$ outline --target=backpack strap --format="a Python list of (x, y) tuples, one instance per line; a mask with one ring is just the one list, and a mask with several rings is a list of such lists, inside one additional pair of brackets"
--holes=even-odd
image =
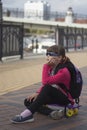
[(59, 84), (60, 88), (60, 91), (67, 96), (73, 106), (74, 102), (74, 101), (69, 91), (64, 84)]
[[(66, 62), (63, 64), (58, 64), (58, 65), (55, 69), (54, 73), (56, 74), (59, 70), (65, 67), (69, 70), (71, 77), (73, 83), (74, 78), (73, 80), (73, 76), (75, 76), (74, 67), (74, 65), (69, 61), (67, 62)], [(67, 89), (67, 88), (64, 84), (60, 83), (59, 85), (63, 91), (65, 91), (66, 94), (72, 105), (73, 103), (74, 105), (74, 101), (72, 95), (70, 93), (69, 89)]]

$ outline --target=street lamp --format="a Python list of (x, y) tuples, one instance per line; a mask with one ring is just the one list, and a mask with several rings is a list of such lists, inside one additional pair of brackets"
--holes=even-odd
[(0, 1), (0, 24), (2, 20), (2, 4), (1, 0)]
[(0, 1), (0, 60), (2, 60), (2, 4), (1, 0)]

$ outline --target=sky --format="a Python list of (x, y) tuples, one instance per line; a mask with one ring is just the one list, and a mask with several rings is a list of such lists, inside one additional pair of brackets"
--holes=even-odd
[[(87, 0), (44, 0), (47, 1), (51, 6), (51, 11), (53, 11), (66, 12), (68, 8), (68, 7), (72, 7), (74, 13), (82, 14), (86, 14), (87, 16)], [(24, 8), (24, 3), (25, 3), (29, 0), (1, 0), (3, 4), (3, 7), (13, 8), (17, 8), (22, 9)], [(35, 1), (39, 1), (37, 0), (32, 0)]]

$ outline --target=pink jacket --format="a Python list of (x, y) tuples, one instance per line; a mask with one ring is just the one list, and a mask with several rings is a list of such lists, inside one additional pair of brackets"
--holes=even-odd
[(70, 86), (70, 79), (71, 79), (69, 70), (65, 67), (65, 68), (60, 69), (55, 75), (50, 75), (50, 74), (52, 70), (52, 69), (49, 65), (45, 64), (43, 65), (42, 76), (42, 82), (43, 86), (42, 87), (39, 88), (37, 92), (40, 93), (40, 92), (42, 88), (43, 87), (45, 86), (43, 85), (50, 84), (50, 85), (54, 84), (58, 85), (59, 83), (63, 83), (68, 89)]

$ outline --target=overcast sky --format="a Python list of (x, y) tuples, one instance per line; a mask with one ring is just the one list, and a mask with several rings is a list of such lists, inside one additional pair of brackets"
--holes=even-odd
[[(72, 7), (73, 11), (76, 13), (83, 14), (87, 14), (87, 0), (44, 0), (50, 3), (49, 4), (51, 5), (51, 11), (53, 11), (66, 12), (68, 8), (68, 7)], [(4, 7), (17, 8), (23, 9), (24, 5), (24, 3), (25, 3), (29, 0), (0, 0), (4, 3), (3, 4)], [(32, 1), (36, 1), (38, 0), (34, 0)]]

